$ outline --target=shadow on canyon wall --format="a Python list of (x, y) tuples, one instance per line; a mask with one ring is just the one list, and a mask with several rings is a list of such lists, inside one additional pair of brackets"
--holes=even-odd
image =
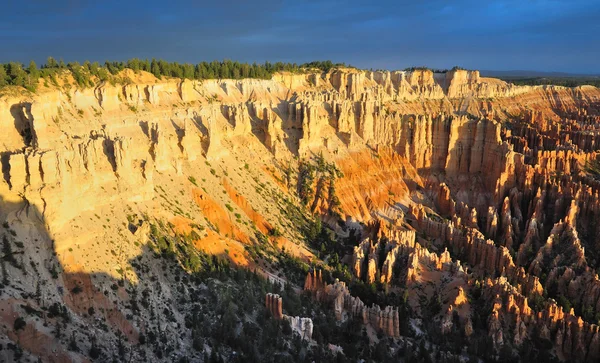
[[(183, 322), (184, 312), (177, 309), (182, 303), (175, 289), (197, 289), (202, 280), (199, 274), (190, 275), (173, 256), (158, 254), (147, 244), (141, 246), (142, 252), (124, 264), (126, 278), (119, 278), (107, 272), (86, 273), (76, 271), (72, 266), (85, 266), (86, 261), (76, 260), (69, 250), (57, 251), (53, 238), (46, 228), (42, 213), (26, 201), (12, 202), (0, 196), (0, 233), (2, 240), (2, 282), (0, 290), (0, 345), (7, 344), (8, 349), (0, 349), (0, 360), (13, 361), (22, 355), (45, 362), (61, 362), (84, 361), (93, 354), (101, 361), (107, 361), (122, 353), (122, 359), (128, 359), (140, 353), (142, 345), (152, 350), (157, 357), (174, 353), (177, 336), (187, 339)], [(220, 262), (227, 258), (223, 255), (212, 256), (213, 266), (226, 266)], [(138, 228), (129, 228), (132, 233)]]

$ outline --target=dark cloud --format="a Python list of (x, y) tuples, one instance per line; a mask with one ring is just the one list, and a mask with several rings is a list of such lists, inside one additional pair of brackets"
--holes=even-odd
[(67, 60), (85, 60), (126, 59), (132, 57), (153, 57), (186, 62), (229, 58), (244, 61), (279, 60), (301, 62), (318, 59), (329, 59), (371, 68), (402, 68), (413, 65), (426, 65), (443, 68), (455, 65), (483, 69), (523, 69), (580, 72), (599, 72), (600, 46), (600, 2), (585, 0), (459, 0), (400, 1), (316, 0), (300, 1), (276, 0), (260, 1), (228, 0), (208, 2), (194, 0), (140, 1), (31, 0), (27, 2), (8, 0), (0, 14), (0, 42), (3, 46), (0, 61), (33, 59), (41, 63), (49, 54)]

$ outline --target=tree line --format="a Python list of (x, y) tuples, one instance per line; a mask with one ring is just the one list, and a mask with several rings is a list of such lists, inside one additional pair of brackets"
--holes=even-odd
[(543, 85), (552, 85), (568, 87), (576, 87), (584, 85), (589, 85), (597, 87), (600, 87), (600, 77), (596, 76), (591, 76), (587, 77), (527, 77), (523, 78), (515, 77), (498, 77), (507, 82), (512, 83), (516, 85), (528, 85), (532, 86)]
[(106, 81), (126, 69), (130, 69), (136, 72), (143, 71), (151, 73), (157, 78), (172, 77), (198, 80), (211, 79), (240, 79), (245, 78), (270, 79), (274, 73), (283, 71), (294, 72), (299, 72), (310, 69), (316, 69), (326, 72), (337, 67), (347, 67), (345, 63), (334, 63), (330, 61), (316, 61), (302, 64), (278, 62), (273, 63), (267, 62), (261, 64), (257, 63), (244, 63), (230, 60), (203, 62), (197, 64), (170, 62), (164, 60), (135, 58), (125, 61), (107, 61), (102, 64), (95, 62), (86, 61), (82, 64), (75, 62), (56, 61), (53, 57), (48, 57), (47, 61), (39, 68), (33, 60), (27, 67), (23, 64), (18, 62), (0, 63), (0, 87), (11, 85), (24, 87), (31, 91), (35, 91), (39, 77), (58, 85), (56, 77), (59, 73), (66, 70), (70, 71), (79, 87), (94, 86), (96, 81)]
[(453, 68), (449, 69), (441, 69), (431, 68), (424, 66), (418, 66), (414, 67), (409, 67), (402, 70), (406, 72), (423, 71), (432, 71), (432, 73), (447, 73), (451, 71), (464, 70), (468, 70), (468, 69), (458, 66), (454, 66)]

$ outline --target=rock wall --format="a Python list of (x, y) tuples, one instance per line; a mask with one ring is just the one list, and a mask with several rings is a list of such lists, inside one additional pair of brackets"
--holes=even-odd
[[(414, 114), (411, 106), (419, 100), (487, 96), (479, 93), (493, 85), (504, 90), (513, 86), (481, 78), (476, 72), (450, 71), (444, 81), (438, 81), (430, 71), (398, 72), (365, 72), (353, 70), (339, 70), (320, 75), (278, 75), (268, 81), (253, 80), (157, 81), (120, 86), (102, 85), (94, 90), (72, 88), (68, 90), (51, 89), (32, 95), (4, 97), (0, 120), (8, 130), (0, 139), (3, 154), (4, 192), (15, 196), (22, 192), (29, 202), (46, 211), (49, 224), (61, 225), (90, 205), (82, 205), (75, 202), (91, 196), (68, 192), (73, 182), (86, 185), (82, 190), (97, 192), (104, 182), (122, 184), (123, 194), (118, 198), (147, 200), (153, 197), (151, 177), (154, 171), (164, 172), (171, 167), (181, 174), (183, 163), (196, 161), (200, 154), (209, 159), (222, 156), (225, 149), (222, 144), (233, 137), (244, 136), (256, 138), (279, 159), (295, 154), (306, 155), (321, 148), (336, 152), (340, 147), (361, 148), (367, 145), (390, 148), (402, 156), (417, 170), (443, 171), (451, 175), (481, 173), (489, 164), (495, 167), (484, 174), (489, 190), (494, 182), (499, 196), (514, 184), (513, 170), (522, 167), (519, 160), (500, 138), (500, 125), (494, 120), (469, 118), (448, 114), (446, 107)], [(597, 96), (595, 89), (581, 88), (577, 96), (592, 99)], [(586, 141), (575, 131), (571, 131), (577, 142), (589, 149), (596, 141)], [(519, 92), (555, 92), (556, 88), (545, 89), (521, 87)], [(397, 103), (404, 89), (416, 98)], [(516, 97), (512, 91), (498, 91), (503, 100)], [(539, 158), (552, 162), (551, 156), (540, 152)], [(319, 79), (318, 85), (311, 85), (310, 79)], [(127, 193), (144, 185), (140, 192)], [(85, 181), (85, 175), (95, 176)]]

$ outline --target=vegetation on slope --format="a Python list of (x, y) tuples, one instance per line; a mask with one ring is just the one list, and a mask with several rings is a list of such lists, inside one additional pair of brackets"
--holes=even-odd
[(600, 87), (600, 77), (497, 77), (505, 81), (512, 83), (516, 85), (529, 85), (533, 86), (538, 85), (554, 85), (568, 87), (576, 87), (584, 85), (589, 85), (597, 87)]
[(587, 162), (584, 167), (584, 170), (592, 177), (597, 180), (600, 180), (600, 160), (594, 160)]
[(428, 70), (433, 72), (434, 73), (447, 73), (451, 71), (462, 70), (466, 70), (468, 69), (459, 66), (455, 66), (449, 70), (450, 69), (441, 69), (431, 68), (424, 66), (412, 66), (414, 67), (410, 67), (403, 69), (403, 70), (407, 72), (422, 71), (426, 71)]
[(302, 64), (278, 62), (274, 63), (266, 62), (262, 64), (253, 63), (251, 64), (228, 60), (221, 61), (203, 62), (197, 64), (170, 62), (154, 59), (150, 60), (133, 58), (125, 62), (107, 61), (103, 64), (96, 62), (85, 61), (82, 65), (77, 62), (64, 63), (62, 60), (58, 62), (50, 56), (40, 70), (32, 60), (27, 67), (18, 62), (10, 62), (6, 64), (0, 64), (0, 87), (11, 85), (24, 87), (31, 91), (35, 91), (40, 77), (57, 85), (57, 76), (64, 71), (70, 71), (79, 86), (93, 86), (99, 81), (110, 81), (123, 70), (129, 69), (135, 72), (140, 71), (151, 72), (156, 78), (171, 77), (200, 80), (207, 79), (240, 79), (245, 78), (270, 79), (275, 72), (300, 72), (311, 69), (318, 69), (326, 72), (336, 67), (347, 67), (342, 63), (334, 63), (330, 61), (315, 61)]

